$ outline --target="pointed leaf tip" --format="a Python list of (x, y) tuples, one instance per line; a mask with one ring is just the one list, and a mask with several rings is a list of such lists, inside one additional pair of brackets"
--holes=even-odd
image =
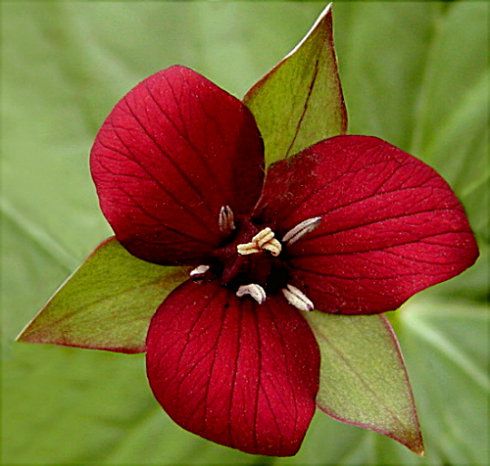
[(145, 339), (150, 320), (157, 308), (169, 293), (187, 277), (182, 268), (161, 266), (148, 263), (136, 258), (127, 252), (113, 236), (100, 244), (56, 292), (50, 300), (16, 338), (19, 342), (45, 343), (94, 349), (99, 349), (127, 353), (136, 353), (145, 351)]
[(421, 457), (424, 452), (423, 441), (410, 383), (396, 337), (387, 319), (383, 315), (371, 316), (338, 316), (315, 311), (305, 315), (316, 337), (321, 354), (320, 387), (317, 398), (318, 407), (336, 420), (380, 433), (399, 442)]
[(266, 163), (271, 163), (298, 152), (317, 142), (330, 137), (345, 133), (347, 128), (347, 116), (342, 93), (333, 41), (332, 14), (331, 3), (321, 13), (311, 29), (301, 41), (267, 74), (247, 92), (243, 101), (250, 109), (254, 115), (264, 140)]
[[(331, 16), (332, 2), (329, 2), (319, 15), (312, 26), (301, 40), (284, 58), (285, 59), (295, 54), (303, 45), (325, 19), (329, 13)], [(331, 23), (331, 18), (330, 21)]]

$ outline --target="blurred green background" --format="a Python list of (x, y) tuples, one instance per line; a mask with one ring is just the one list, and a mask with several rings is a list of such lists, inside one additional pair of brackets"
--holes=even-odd
[(114, 103), (139, 81), (158, 70), (176, 63), (190, 66), (239, 97), (302, 38), (324, 5), (320, 3), (266, 2), (5, 2), (1, 2), (2, 103), (2, 221), (2, 460), (4, 464), (298, 464), (369, 464), (486, 465), (488, 461), (488, 269), (488, 131), (489, 123), (488, 4), (484, 2), (416, 3), (343, 2), (334, 5), (334, 28), (342, 82), (350, 119), (349, 132), (379, 136), (423, 159), (442, 173), (463, 201), (483, 252), (475, 268), (414, 298), (392, 317), (412, 380), (427, 449), (425, 460), (382, 436), (336, 422), (318, 411), (298, 456), (285, 459), (256, 457), (212, 444), (178, 428), (157, 405), (147, 385), (142, 354), (132, 356), (52, 346), (14, 343), (13, 339), (58, 286), (110, 231), (101, 215), (88, 169), (88, 155), (95, 133)]

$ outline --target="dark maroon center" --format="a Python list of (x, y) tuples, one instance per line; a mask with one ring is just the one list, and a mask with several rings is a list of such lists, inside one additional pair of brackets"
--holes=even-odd
[(240, 255), (237, 251), (237, 245), (249, 243), (255, 235), (265, 227), (256, 225), (247, 217), (241, 216), (235, 219), (236, 229), (223, 241), (222, 246), (215, 250), (215, 258), (210, 265), (210, 269), (205, 279), (215, 281), (236, 291), (241, 285), (257, 284), (264, 288), (267, 294), (273, 294), (286, 286), (289, 275), (283, 252), (277, 257), (273, 257), (267, 250), (248, 255)]

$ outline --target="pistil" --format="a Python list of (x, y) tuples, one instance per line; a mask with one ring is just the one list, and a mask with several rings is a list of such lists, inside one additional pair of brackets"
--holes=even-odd
[(241, 244), (237, 245), (237, 250), (238, 254), (242, 255), (246, 255), (258, 253), (262, 251), (262, 250), (266, 250), (270, 252), (272, 256), (277, 257), (281, 253), (282, 247), (281, 243), (275, 238), (275, 234), (268, 226), (258, 233), (253, 237), (251, 242)]

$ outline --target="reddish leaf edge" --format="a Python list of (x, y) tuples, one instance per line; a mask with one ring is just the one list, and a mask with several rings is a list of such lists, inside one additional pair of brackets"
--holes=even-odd
[(16, 337), (14, 341), (22, 343), (43, 344), (53, 346), (60, 346), (91, 350), (114, 352), (124, 354), (140, 354), (146, 352), (146, 343), (133, 348), (111, 347), (86, 346), (69, 343), (59, 342), (54, 343), (45, 339), (36, 337), (35, 334), (31, 335), (27, 332), (31, 325), (44, 310), (49, 307), (52, 301), (58, 293), (70, 280), (94, 255), (99, 249), (114, 241), (118, 242), (117, 238), (113, 235), (101, 242), (82, 262), (57, 288), (45, 304), (23, 328)]
[[(342, 117), (342, 123), (341, 134), (346, 134), (348, 127), (348, 118), (344, 95), (339, 74), (338, 60), (334, 43), (333, 28), (333, 2), (329, 2), (326, 6), (310, 29), (297, 45), (285, 56), (283, 60), (274, 67), (269, 74), (281, 65), (283, 61), (287, 60), (291, 56), (307, 41), (310, 36), (316, 29), (322, 21), (326, 20), (326, 28), (328, 45), (332, 53), (336, 72), (335, 75), (335, 80), (339, 93), (339, 105), (341, 109)], [(313, 87), (314, 82), (312, 84)]]
[(378, 315), (391, 337), (395, 345), (397, 356), (401, 364), (406, 382), (409, 389), (409, 395), (411, 403), (414, 408), (411, 413), (415, 424), (417, 427), (417, 440), (412, 444), (407, 442), (392, 432), (377, 428), (375, 425), (364, 423), (354, 422), (340, 416), (317, 404), (317, 406), (320, 410), (339, 422), (351, 425), (378, 433), (398, 442), (420, 457), (425, 457), (425, 449), (418, 415), (416, 409), (415, 400), (404, 359), (398, 339), (395, 332), (386, 316), (382, 315)]
[(287, 54), (268, 72), (247, 91), (242, 100), (242, 102), (247, 106), (247, 102), (268, 79), (276, 70), (283, 66), (284, 63), (299, 50), (301, 46), (305, 43), (320, 24), (323, 21), (327, 18), (327, 28), (326, 28), (328, 44), (333, 53), (333, 57), (336, 70), (337, 71), (335, 80), (339, 90), (339, 104), (342, 111), (342, 129), (340, 134), (346, 134), (348, 126), (348, 118), (346, 106), (340, 78), (338, 71), (338, 60), (335, 51), (332, 21), (332, 2), (329, 2), (310, 29), (295, 47)]
[(99, 244), (83, 261), (58, 287), (52, 294), (48, 300), (29, 322), (27, 323), (16, 337), (14, 341), (23, 343), (46, 344), (53, 346), (59, 346), (70, 347), (93, 350), (98, 350), (123, 353), (126, 354), (138, 354), (146, 351), (146, 347), (144, 346), (133, 349), (112, 348), (90, 347), (74, 344), (62, 343), (55, 343), (31, 336), (27, 331), (31, 325), (44, 310), (49, 307), (53, 299), (58, 293), (70, 280), (93, 256), (100, 248), (105, 246), (109, 243), (117, 240), (115, 236), (111, 236)]
[(104, 351), (130, 355), (137, 354), (146, 353), (146, 346), (137, 347), (133, 349), (123, 348), (100, 347), (92, 346), (87, 346), (65, 343), (55, 343), (48, 341), (44, 341), (41, 339), (31, 338), (21, 339), (19, 338), (23, 335), (19, 334), (15, 341), (17, 342), (35, 344), (41, 344), (53, 346), (58, 347), (65, 347), (89, 350)]

